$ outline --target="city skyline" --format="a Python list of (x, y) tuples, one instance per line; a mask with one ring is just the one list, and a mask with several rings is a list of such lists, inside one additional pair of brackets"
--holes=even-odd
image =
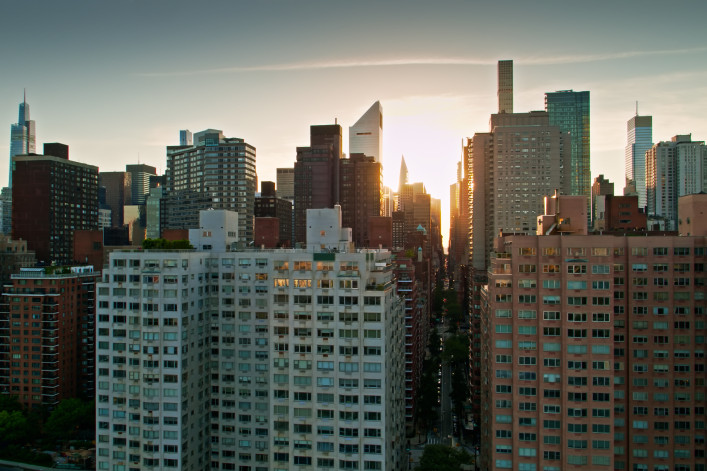
[[(190, 2), (154, 2), (148, 4), (126, 3), (99, 6), (80, 1), (67, 8), (45, 2), (5, 6), (8, 16), (29, 17), (34, 33), (10, 49), (26, 24), (8, 25), (2, 33), (7, 71), (0, 89), (0, 117), (8, 126), (14, 123), (25, 86), (33, 117), (39, 124), (36, 144), (59, 141), (72, 146), (72, 159), (114, 172), (139, 161), (166, 171), (166, 146), (179, 143), (179, 130), (223, 129), (226, 135), (242, 138), (256, 147), (258, 180), (275, 180), (275, 168), (294, 166), (297, 146), (306, 143), (310, 125), (341, 123), (346, 154), (349, 128), (377, 100), (384, 107), (383, 170), (385, 184), (396, 189), (401, 155), (405, 156), (412, 182), (423, 181), (430, 194), (443, 200), (445, 247), (448, 242), (448, 190), (462, 152), (462, 139), (487, 130), (489, 115), (497, 109), (496, 68), (498, 59), (514, 60), (515, 111), (543, 110), (544, 93), (570, 89), (591, 91), (591, 177), (602, 173), (622, 190), (626, 122), (634, 114), (637, 100), (640, 114), (654, 116), (654, 140), (667, 140), (674, 135), (691, 133), (696, 141), (707, 138), (707, 121), (703, 118), (707, 47), (698, 33), (704, 4), (689, 1), (680, 11), (657, 10), (658, 2), (612, 5), (611, 17), (600, 5), (574, 6), (548, 1), (541, 5), (446, 2), (438, 6), (421, 3), (330, 5), (315, 1), (302, 5), (232, 5), (226, 2), (211, 2), (206, 9), (213, 27), (185, 34), (197, 18)], [(10, 136), (0, 144), (0, 183), (7, 185)], [(643, 26), (657, 16), (675, 32), (668, 38), (654, 34)], [(503, 19), (509, 33), (500, 36), (493, 26)], [(539, 35), (538, 31), (552, 28), (553, 35)], [(131, 25), (131, 35), (125, 36), (125, 25)], [(601, 36), (594, 25), (602, 24)]]

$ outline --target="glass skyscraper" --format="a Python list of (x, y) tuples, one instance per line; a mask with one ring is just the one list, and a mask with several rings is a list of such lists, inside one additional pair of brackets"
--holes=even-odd
[(563, 133), (570, 133), (571, 139), (571, 160), (570, 171), (565, 177), (569, 177), (570, 195), (582, 195), (587, 197), (588, 205), (591, 198), (590, 145), (590, 91), (576, 92), (569, 90), (545, 93), (545, 108), (548, 113), (550, 125), (559, 127)]
[(645, 208), (647, 204), (646, 183), (646, 151), (650, 150), (653, 145), (652, 138), (652, 116), (642, 116), (636, 115), (627, 122), (627, 144), (625, 150), (625, 176), (627, 185), (632, 181), (635, 185), (636, 191), (638, 195), (638, 200), (639, 208)]
[(12, 188), (12, 156), (32, 153), (36, 153), (36, 145), (35, 122), (30, 119), (30, 109), (25, 97), (19, 107), (19, 111), (18, 122), (11, 125), (11, 137), (9, 170), (9, 187)]

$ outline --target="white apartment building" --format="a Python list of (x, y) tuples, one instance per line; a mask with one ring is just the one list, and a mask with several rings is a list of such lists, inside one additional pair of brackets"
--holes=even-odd
[(397, 470), (405, 467), (403, 347), (404, 321), (401, 301), (395, 294), (389, 252), (373, 250), (340, 252), (321, 245), (313, 250), (288, 250), (221, 252), (191, 251), (134, 251), (114, 252), (99, 288), (97, 363), (97, 470), (121, 471), (161, 468), (238, 470), (242, 471), (332, 469)]

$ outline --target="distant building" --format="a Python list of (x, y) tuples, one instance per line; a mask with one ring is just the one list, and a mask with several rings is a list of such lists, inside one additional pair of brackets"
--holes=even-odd
[(22, 102), (19, 106), (19, 114), (17, 123), (11, 125), (11, 133), (9, 169), (9, 182), (8, 187), (12, 189), (13, 179), (13, 171), (12, 158), (16, 155), (32, 154), (36, 152), (36, 136), (35, 121), (30, 119), (30, 107), (26, 100), (26, 94)]
[(707, 193), (700, 193), (680, 197), (678, 204), (678, 228), (680, 235), (689, 236), (694, 235), (707, 234)]
[(29, 249), (35, 251), (38, 260), (47, 264), (54, 262), (61, 265), (73, 263), (73, 231), (78, 230), (92, 230), (98, 228), (98, 167), (50, 155), (34, 155), (18, 155), (14, 157), (13, 188), (12, 239), (26, 239)]
[(28, 250), (26, 241), (22, 240), (12, 240), (9, 236), (0, 234), (0, 291), (3, 285), (10, 282), (10, 275), (17, 273), (23, 268), (27, 268), (32, 267), (36, 264), (36, 260), (34, 252)]
[(513, 113), (513, 100), (514, 96), (513, 91), (513, 60), (498, 60), (498, 67), (497, 75), (498, 79), (497, 89), (498, 101), (498, 113)]
[(0, 234), (11, 235), (12, 208), (12, 189), (9, 187), (4, 187), (0, 192)]
[(363, 154), (367, 156), (373, 157), (375, 162), (382, 163), (382, 134), (383, 118), (382, 107), (379, 101), (376, 101), (358, 120), (354, 125), (349, 127), (349, 156), (356, 154)]
[[(55, 407), (61, 400), (74, 397), (94, 398), (95, 372), (95, 284), (101, 274), (89, 266), (67, 267), (26, 268), (11, 276), (10, 284), (5, 285), (0, 300), (0, 393), (18, 396), (20, 403), (29, 408)], [(22, 311), (27, 320), (16, 320)]]
[(381, 215), (382, 184), (382, 165), (371, 156), (360, 154), (351, 154), (349, 158), (340, 160), (340, 203), (342, 210), (343, 225), (352, 229), (354, 243), (358, 247), (369, 247), (371, 242), (368, 232), (368, 220), (372, 217), (377, 217)]
[[(291, 247), (292, 221), (293, 210), (291, 201), (276, 196), (275, 183), (264, 181), (261, 184), (261, 192), (260, 196), (255, 198), (254, 214), (256, 218), (261, 218), (265, 217), (278, 219), (278, 233), (276, 236), (278, 246)], [(262, 225), (260, 235), (262, 239), (264, 227)]]
[(647, 230), (647, 218), (645, 213), (642, 209), (638, 207), (638, 195), (627, 196), (601, 195), (597, 197), (597, 206), (603, 208), (603, 213), (602, 218), (596, 220), (594, 231), (624, 231), (628, 232), (637, 231), (643, 231)]
[(674, 231), (678, 230), (678, 199), (683, 196), (699, 193), (707, 190), (707, 149), (703, 141), (692, 141), (689, 135), (675, 135), (670, 141), (662, 141), (652, 146), (646, 153), (646, 181), (647, 211), (649, 217), (660, 221), (664, 229)]
[(132, 205), (132, 174), (128, 172), (123, 172), (118, 171), (114, 172), (99, 172), (99, 186), (105, 188), (106, 198), (105, 204), (111, 212), (111, 227), (120, 227), (125, 224), (124, 211), (125, 205)]
[(592, 190), (591, 199), (592, 203), (591, 220), (593, 225), (597, 219), (604, 219), (605, 215), (604, 214), (605, 209), (603, 205), (604, 199), (599, 199), (599, 196), (614, 195), (614, 184), (607, 179), (606, 180), (603, 174), (596, 177), (592, 186)]
[(342, 134), (341, 125), (326, 125), (310, 126), (310, 147), (297, 147), (297, 160), (294, 167), (295, 201), (294, 205), (295, 217), (295, 244), (301, 244), (306, 242), (306, 215), (308, 209), (331, 208), (340, 201), (339, 184), (340, 161), (342, 157)]
[(276, 188), (278, 198), (286, 199), (294, 202), (295, 196), (295, 172), (294, 168), (276, 168)]
[[(569, 133), (571, 149), (570, 167), (565, 175), (565, 179), (569, 181), (569, 195), (585, 196), (588, 206), (591, 201), (590, 137), (590, 91), (583, 91), (564, 90), (555, 92), (545, 93), (545, 109), (548, 114), (550, 125), (559, 127), (561, 132)], [(587, 214), (591, 216), (589, 205)]]
[(645, 208), (647, 204), (646, 183), (646, 160), (645, 153), (653, 147), (652, 134), (652, 116), (639, 116), (638, 114), (627, 121), (627, 144), (625, 150), (625, 164), (626, 186), (633, 186), (639, 198), (638, 203), (640, 208)]
[(145, 164), (136, 164), (134, 165), (126, 165), (126, 172), (131, 175), (131, 196), (132, 204), (139, 205), (144, 205), (150, 189), (150, 178), (156, 175), (156, 168)]
[(180, 146), (192, 146), (193, 144), (193, 137), (192, 133), (188, 130), (180, 130)]
[[(239, 240), (246, 242), (253, 240), (254, 201), (256, 189), (256, 149), (241, 138), (226, 138), (221, 130), (208, 129), (193, 135), (193, 144), (167, 147), (167, 163), (165, 188), (168, 194), (168, 198), (172, 198), (176, 192), (188, 192), (199, 194), (201, 199), (209, 198), (211, 203), (198, 209), (210, 208), (229, 210), (238, 212), (243, 221), (239, 226)], [(187, 227), (194, 228), (198, 227), (198, 213), (192, 214), (197, 225)], [(167, 201), (168, 212), (171, 203)], [(167, 223), (172, 224), (168, 216)]]

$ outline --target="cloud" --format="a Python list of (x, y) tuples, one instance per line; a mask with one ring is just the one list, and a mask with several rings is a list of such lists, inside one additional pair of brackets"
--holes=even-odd
[[(491, 66), (497, 63), (496, 59), (459, 57), (376, 59), (358, 59), (323, 61), (309, 61), (249, 66), (243, 66), (158, 72), (144, 72), (137, 75), (147, 77), (188, 76), (239, 73), (264, 72), (278, 72), (375, 67), (418, 66)], [(666, 55), (687, 54), (707, 51), (707, 47), (668, 50), (632, 51), (598, 54), (584, 54), (570, 55), (521, 57), (514, 59), (516, 63), (524, 65), (551, 65), (596, 62), (659, 55)]]
[(611, 53), (557, 56), (545, 57), (531, 57), (517, 60), (518, 63), (526, 65), (550, 65), (597, 62), (611, 60), (615, 60), (649, 56), (664, 55), (679, 55), (695, 53), (707, 51), (707, 47), (702, 47), (698, 48), (691, 48), (667, 50), (633, 51), (628, 51)]

